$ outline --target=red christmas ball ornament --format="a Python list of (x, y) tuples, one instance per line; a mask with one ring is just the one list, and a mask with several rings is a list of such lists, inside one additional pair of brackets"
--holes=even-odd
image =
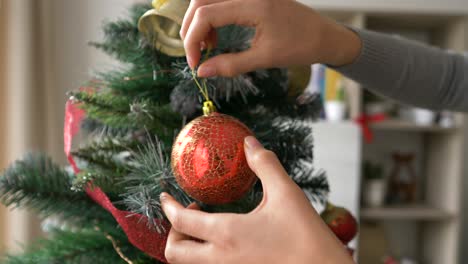
[(332, 231), (340, 240), (343, 244), (347, 244), (357, 235), (358, 229), (358, 224), (356, 220), (350, 212), (344, 208), (335, 206), (328, 202), (326, 210), (321, 213), (321, 217)]
[(248, 192), (256, 181), (256, 176), (247, 163), (244, 151), (244, 138), (254, 134), (242, 123), (233, 117), (215, 112), (195, 119), (184, 127), (175, 140), (172, 151), (171, 160), (172, 169), (178, 183), (186, 193), (195, 199), (207, 204), (223, 204), (238, 200)]

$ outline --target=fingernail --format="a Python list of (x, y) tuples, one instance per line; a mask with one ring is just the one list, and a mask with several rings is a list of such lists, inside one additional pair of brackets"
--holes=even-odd
[(187, 62), (190, 68), (190, 69), (194, 69), (194, 63), (192, 58), (188, 56), (187, 57)]
[(249, 136), (244, 139), (245, 146), (249, 149), (254, 150), (252, 149), (263, 148), (262, 144), (254, 137), (253, 136)]
[(203, 77), (211, 77), (215, 75), (216, 75), (216, 69), (214, 67), (207, 65), (201, 65), (198, 70), (198, 76)]
[(188, 209), (192, 209), (199, 210), (200, 208), (197, 203), (193, 202), (187, 206)]
[(161, 202), (165, 202), (168, 198), (168, 194), (165, 192), (164, 192), (160, 194), (160, 200)]

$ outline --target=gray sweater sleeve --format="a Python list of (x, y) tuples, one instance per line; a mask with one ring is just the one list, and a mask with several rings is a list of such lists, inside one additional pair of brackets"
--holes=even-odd
[(339, 72), (360, 83), (365, 87), (376, 92), (404, 103), (435, 110), (451, 110), (468, 112), (468, 57), (421, 44), (401, 38), (364, 30), (355, 30), (362, 40), (363, 46), (360, 56), (352, 64), (336, 68)]

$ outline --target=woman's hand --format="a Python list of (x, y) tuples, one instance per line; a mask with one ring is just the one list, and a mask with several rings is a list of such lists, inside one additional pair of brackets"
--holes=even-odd
[(342, 244), (331, 232), (311, 205), (301, 189), (290, 179), (273, 152), (264, 149), (256, 139), (248, 136), (245, 140), (245, 151), (248, 164), (261, 180), (264, 190), (264, 196), (260, 205), (252, 212), (248, 214), (211, 214), (199, 211), (193, 205), (186, 209), (166, 193), (161, 196), (162, 207), (172, 225), (166, 248), (166, 258), (172, 264), (217, 264), (221, 263), (228, 264), (292, 263), (296, 264), (327, 263), (345, 264), (354, 263)]
[(337, 66), (352, 63), (360, 53), (361, 42), (358, 36), (349, 29), (321, 16), (313, 10), (293, 0), (192, 0), (184, 18), (180, 34), (184, 41), (188, 62), (191, 68), (196, 67), (200, 61), (200, 49), (208, 43), (216, 42), (215, 28), (231, 24), (253, 27), (257, 30), (250, 49), (240, 53), (219, 55), (203, 63), (198, 70), (199, 77), (207, 77), (216, 75), (227, 76), (233, 76), (259, 68), (280, 67), (295, 65), (309, 65), (315, 63), (322, 63)]

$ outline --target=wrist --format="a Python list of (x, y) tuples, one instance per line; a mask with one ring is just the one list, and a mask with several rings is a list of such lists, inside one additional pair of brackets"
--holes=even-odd
[(348, 65), (353, 63), (360, 55), (362, 47), (362, 41), (358, 34), (346, 27), (331, 20), (324, 19), (325, 26), (323, 28), (321, 41), (321, 49), (323, 52), (324, 56), (321, 62), (322, 63), (332, 66), (337, 67)]

